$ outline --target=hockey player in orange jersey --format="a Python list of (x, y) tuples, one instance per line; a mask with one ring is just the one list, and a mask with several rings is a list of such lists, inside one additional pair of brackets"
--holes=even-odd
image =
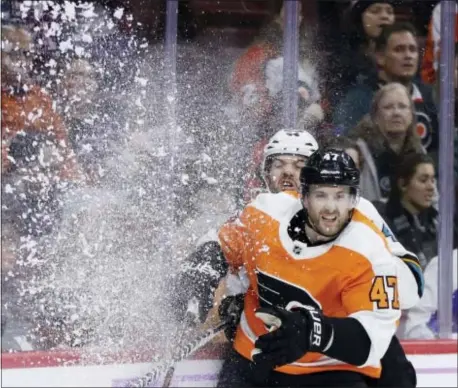
[[(366, 377), (378, 378), (380, 374), (380, 362), (393, 336), (400, 313), (397, 286), (398, 266), (381, 231), (363, 214), (357, 210), (359, 174), (346, 153), (330, 151), (313, 155), (302, 175), (302, 194), (300, 200), (292, 193), (262, 194), (240, 215), (240, 232), (238, 237), (225, 238), (223, 229), (220, 234), (221, 258), (212, 268), (216, 285), (229, 268), (236, 271), (242, 266), (247, 270), (250, 286), (245, 298), (245, 307), (234, 344), (235, 352), (224, 365), (220, 380), (220, 386), (286, 386), (293, 385), (336, 386), (365, 386)], [(278, 328), (267, 335), (266, 325)], [(257, 309), (267, 305), (271, 310)]]
[[(284, 191), (300, 191), (300, 184), (299, 179), (300, 171), (308, 159), (320, 147), (312, 135), (306, 131), (302, 131), (290, 129), (282, 129), (269, 139), (264, 148), (261, 162), (260, 177), (264, 184), (264, 188), (253, 193), (251, 199), (255, 198), (258, 193), (263, 192), (278, 193)], [(401, 309), (409, 309), (417, 303), (422, 295), (423, 289), (423, 279), (421, 268), (415, 255), (407, 250), (397, 241), (385, 222), (373, 205), (367, 199), (361, 198), (356, 208), (371, 220), (387, 238), (392, 253), (399, 258), (398, 265), (402, 280), (399, 285)], [(226, 315), (225, 310), (237, 310), (237, 306), (232, 306), (233, 303), (239, 304), (243, 297), (237, 294), (243, 294), (247, 291), (245, 272), (243, 268), (236, 273), (230, 273), (225, 280), (227, 297), (221, 302), (220, 311), (222, 316)], [(208, 246), (213, 245), (212, 250), (219, 251), (219, 240), (216, 228), (212, 228), (198, 240), (198, 247), (192, 256), (202, 263), (205, 250), (209, 250)], [(238, 216), (233, 216), (221, 227), (229, 237), (232, 232), (237, 236), (238, 226)], [(228, 338), (232, 337), (228, 334)]]

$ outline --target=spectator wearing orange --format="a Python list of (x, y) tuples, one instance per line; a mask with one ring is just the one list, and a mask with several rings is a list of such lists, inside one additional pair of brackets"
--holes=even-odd
[(391, 178), (400, 157), (411, 152), (424, 152), (418, 135), (415, 130), (415, 116), (413, 103), (406, 88), (398, 83), (392, 83), (384, 86), (375, 94), (369, 114), (364, 117), (348, 135), (356, 141), (364, 161), (361, 172), (361, 195), (371, 201), (387, 201), (391, 190)]
[(51, 98), (45, 91), (35, 84), (30, 75), (32, 67), (32, 39), (30, 33), (23, 27), (5, 24), (2, 28), (2, 60), (1, 67), (2, 75), (1, 79), (2, 89), (1, 93), (2, 145), (2, 172), (6, 171), (13, 161), (8, 158), (9, 146), (12, 139), (20, 132), (33, 132), (48, 133), (54, 136), (65, 151), (65, 159), (61, 166), (60, 177), (66, 180), (75, 180), (83, 178), (77, 166), (73, 154), (68, 144), (68, 137), (61, 119), (54, 110)]
[(430, 152), (436, 152), (438, 147), (438, 117), (431, 87), (415, 79), (417, 73), (419, 57), (419, 49), (415, 29), (409, 23), (396, 23), (384, 28), (382, 33), (376, 40), (376, 56), (378, 68), (377, 77), (370, 78), (350, 89), (335, 111), (333, 121), (337, 128), (347, 132), (360, 121), (362, 117), (370, 111), (370, 105), (375, 92), (384, 85), (391, 82), (398, 82), (406, 87), (414, 104), (416, 119), (416, 130), (421, 139), (423, 146)]
[[(439, 80), (437, 76), (439, 60), (441, 33), (441, 11), (442, 5), (439, 1), (434, 8), (432, 14), (428, 27), (428, 32), (425, 46), (425, 50), (421, 67), (421, 78), (424, 83), (432, 85)], [(455, 13), (456, 21), (454, 38), (456, 43), (458, 40), (458, 4), (455, 5)]]
[[(255, 40), (235, 63), (229, 86), (242, 117), (241, 121), (258, 133), (250, 137), (256, 140), (260, 138), (267, 138), (273, 135), (282, 123), (281, 109), (283, 105), (282, 95), (283, 71), (283, 42), (284, 20), (284, 7), (282, 7), (270, 23), (265, 26)], [(298, 94), (299, 111), (298, 116), (298, 127), (308, 126), (312, 127), (322, 120), (324, 115), (320, 103), (321, 96), (318, 87), (315, 63), (316, 59), (313, 47), (314, 41), (311, 31), (305, 31), (305, 27), (302, 23), (301, 10), (299, 14), (301, 26), (301, 37), (299, 45)]]

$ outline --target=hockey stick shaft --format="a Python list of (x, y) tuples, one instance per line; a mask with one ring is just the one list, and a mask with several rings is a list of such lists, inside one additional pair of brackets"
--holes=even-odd
[(167, 372), (172, 365), (185, 359), (212, 340), (214, 338), (229, 325), (229, 321), (224, 321), (215, 327), (208, 329), (185, 346), (179, 349), (174, 355), (171, 362), (169, 361), (162, 362), (151, 370), (151, 371), (141, 378), (134, 384), (130, 386), (134, 387), (146, 387), (153, 381), (157, 380), (158, 377)]
[[(192, 324), (194, 320), (195, 322), (196, 315), (192, 313), (190, 308), (188, 305), (188, 310), (179, 333), (179, 339), (177, 343), (177, 347), (179, 348), (182, 346), (183, 338), (188, 329)], [(172, 378), (174, 374), (175, 370), (175, 363), (172, 358), (169, 367), (166, 372), (162, 388), (167, 388), (170, 386)], [(190, 306), (193, 303), (191, 302)]]

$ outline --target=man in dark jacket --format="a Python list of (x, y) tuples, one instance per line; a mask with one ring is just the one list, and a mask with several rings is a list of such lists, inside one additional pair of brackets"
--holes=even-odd
[(409, 90), (415, 106), (417, 123), (417, 130), (422, 140), (422, 144), (428, 152), (436, 152), (438, 145), (438, 123), (437, 110), (433, 100), (432, 89), (415, 78), (418, 70), (419, 50), (415, 29), (409, 23), (396, 23), (391, 26), (385, 27), (380, 37), (376, 39), (376, 56), (378, 68), (377, 77), (370, 77), (360, 84), (349, 90), (335, 111), (333, 120), (335, 125), (339, 127), (345, 132), (355, 126), (364, 115), (369, 113), (373, 96), (380, 87), (389, 82), (397, 82), (402, 84)]

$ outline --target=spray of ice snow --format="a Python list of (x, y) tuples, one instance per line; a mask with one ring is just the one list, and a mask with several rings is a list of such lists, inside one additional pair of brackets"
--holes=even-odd
[[(63, 337), (50, 342), (82, 347), (88, 355), (102, 357), (121, 350), (154, 350), (169, 348), (173, 339), (166, 333), (175, 332), (176, 321), (168, 306), (170, 287), (178, 264), (192, 249), (196, 241), (209, 229), (223, 222), (236, 209), (231, 198), (241, 176), (239, 169), (243, 159), (236, 145), (239, 134), (230, 126), (221, 107), (226, 98), (223, 92), (226, 82), (227, 67), (237, 52), (229, 53), (228, 63), (216, 63), (218, 44), (202, 46), (180, 46), (178, 54), (178, 95), (173, 102), (164, 96), (163, 48), (118, 32), (113, 21), (127, 16), (121, 7), (111, 16), (104, 8), (96, 9), (92, 3), (43, 2), (24, 2), (21, 6), (24, 16), (32, 9), (37, 20), (44, 11), (50, 11), (51, 21), (43, 25), (37, 33), (54, 45), (64, 65), (74, 57), (87, 58), (95, 67), (99, 85), (84, 118), (92, 127), (94, 137), (88, 140), (83, 148), (97, 167), (98, 184), (71, 186), (60, 200), (62, 211), (61, 222), (54, 232), (39, 239), (28, 237), (23, 239), (23, 248), (31, 252), (23, 265), (38, 268), (36, 276), (23, 285), (24, 300), (32, 300), (35, 307), (30, 317), (37, 317), (33, 331), (37, 345), (46, 335)], [(71, 104), (80, 102), (84, 96), (57, 107), (64, 117), (72, 118)], [(176, 103), (177, 118), (167, 117), (167, 104)], [(47, 68), (57, 68), (54, 59), (49, 59)], [(62, 71), (56, 83), (62, 85)], [(99, 50), (90, 50), (91, 45)]]

